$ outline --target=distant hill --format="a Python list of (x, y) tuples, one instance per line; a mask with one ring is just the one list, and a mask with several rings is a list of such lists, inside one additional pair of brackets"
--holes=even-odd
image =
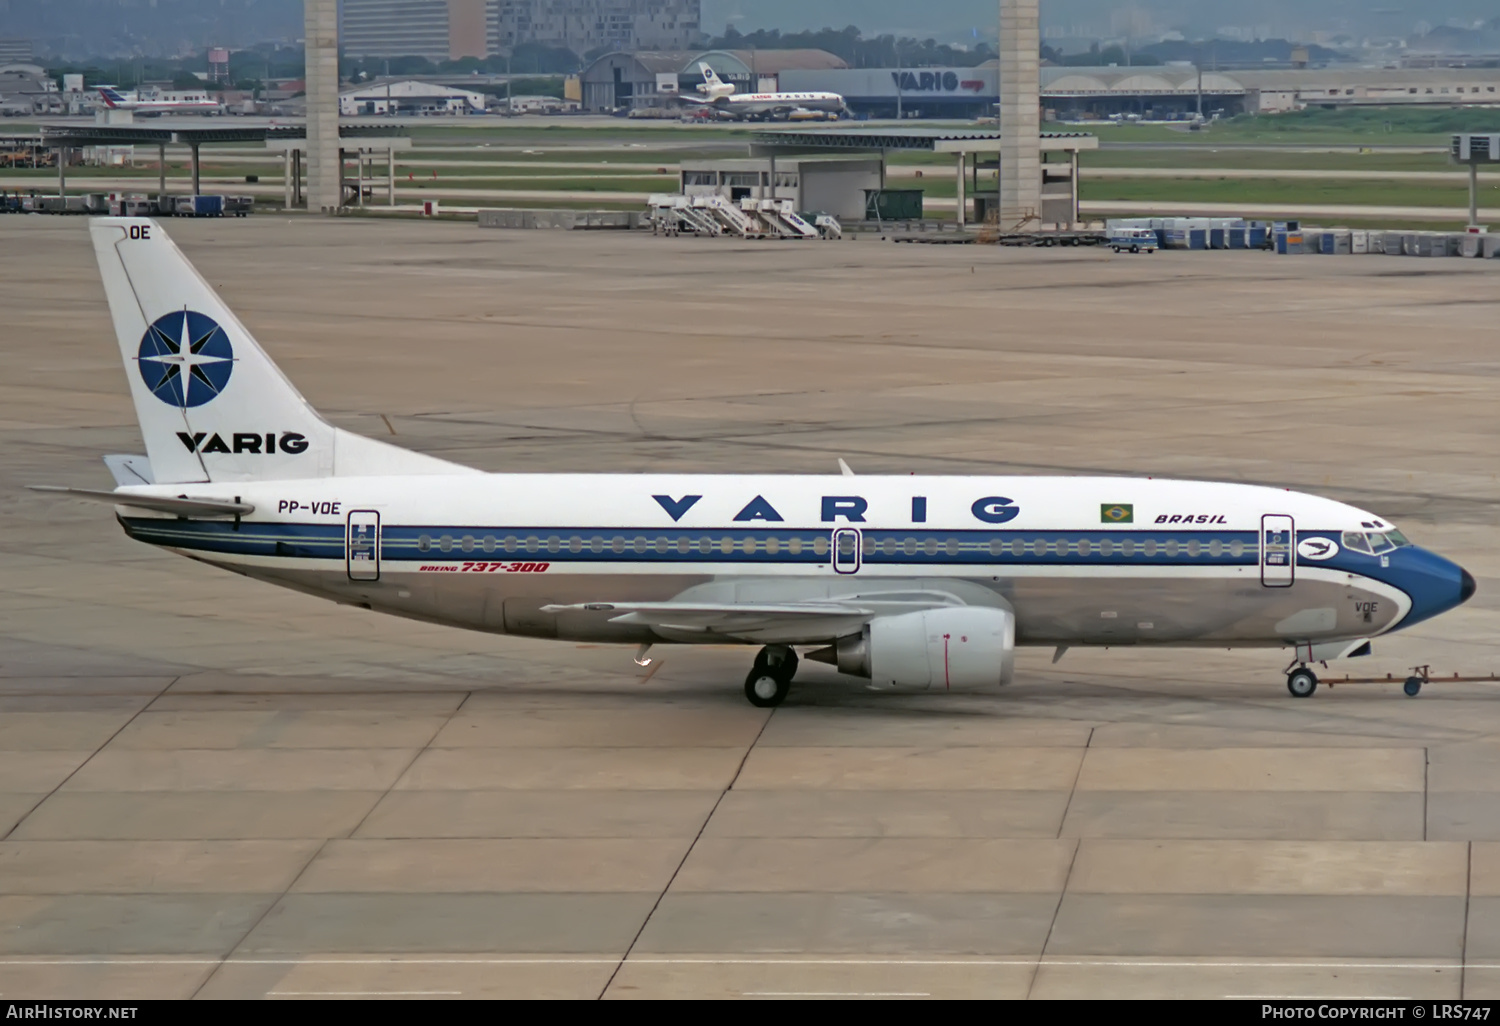
[(1408, 40), (1409, 49), (1416, 52), (1446, 54), (1491, 54), (1500, 53), (1500, 16), (1475, 29), (1469, 29), (1441, 26), (1422, 36)]
[[(1202, 43), (1166, 41), (1141, 48), (1138, 53), (1156, 57), (1164, 62), (1179, 61), (1197, 62), (1200, 58), (1206, 66), (1216, 64), (1223, 66), (1253, 66), (1266, 63), (1286, 63), (1290, 61), (1295, 44), (1285, 39), (1274, 39), (1246, 42), (1217, 39)], [(1310, 62), (1319, 64), (1338, 59), (1342, 56), (1338, 51), (1317, 45), (1306, 45)]]

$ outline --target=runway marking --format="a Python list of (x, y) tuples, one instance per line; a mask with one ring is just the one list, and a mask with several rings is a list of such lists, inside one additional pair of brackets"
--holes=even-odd
[[(1433, 961), (1271, 961), (1059, 958), (926, 959), (874, 958), (632, 957), (627, 963), (645, 965), (880, 966), (940, 967), (951, 966), (1009, 967), (1048, 966), (1094, 968), (1235, 969), (1467, 969), (1500, 969), (1500, 962), (1472, 963)], [(370, 965), (590, 965), (619, 963), (618, 957), (537, 958), (528, 956), (456, 958), (434, 957), (384, 957), (251, 959), (183, 958), (135, 958), (124, 956), (81, 958), (0, 958), (0, 970), (7, 966), (172, 965), (262, 965), (267, 966)]]
[(297, 992), (281, 991), (267, 992), (267, 996), (413, 996), (450, 996), (461, 995), (462, 991), (440, 990), (427, 990), (423, 991), (413, 990), (411, 991), (307, 991)]
[(823, 992), (803, 991), (801, 992), (742, 992), (742, 996), (767, 997), (931, 997), (929, 992)]

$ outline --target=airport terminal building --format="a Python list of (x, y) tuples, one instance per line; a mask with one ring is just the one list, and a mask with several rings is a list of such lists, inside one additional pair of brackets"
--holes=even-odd
[[(1201, 111), (1205, 114), (1274, 113), (1311, 106), (1402, 105), (1447, 106), (1500, 104), (1500, 68), (1404, 69), (1368, 68), (1214, 71), (1184, 64), (1146, 67), (1045, 67), (1041, 69), (1042, 105), (1058, 120), (1134, 114), (1159, 118)], [(841, 93), (858, 116), (965, 118), (993, 115), (998, 98), (998, 75), (994, 62), (974, 68), (850, 69), (789, 69), (779, 76), (780, 87), (787, 90), (824, 90)]]

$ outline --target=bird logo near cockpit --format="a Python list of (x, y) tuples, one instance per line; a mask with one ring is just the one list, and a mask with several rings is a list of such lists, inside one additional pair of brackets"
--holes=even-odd
[(227, 335), (219, 324), (205, 315), (185, 309), (164, 315), (149, 326), (141, 342), (137, 362), (144, 382), (153, 395), (165, 403), (184, 409), (203, 405), (222, 393), (230, 378), (234, 363), (233, 349)]
[(1339, 549), (1338, 544), (1330, 539), (1314, 537), (1302, 540), (1297, 547), (1298, 555), (1303, 559), (1315, 561), (1322, 561), (1330, 559), (1338, 553)]

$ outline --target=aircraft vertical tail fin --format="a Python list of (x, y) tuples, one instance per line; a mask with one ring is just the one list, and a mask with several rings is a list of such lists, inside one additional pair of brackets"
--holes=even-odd
[(135, 218), (98, 218), (89, 227), (152, 472), (157, 483), (270, 480), (362, 475), (465, 473), (469, 469), (334, 428), (317, 414), (154, 220)]

